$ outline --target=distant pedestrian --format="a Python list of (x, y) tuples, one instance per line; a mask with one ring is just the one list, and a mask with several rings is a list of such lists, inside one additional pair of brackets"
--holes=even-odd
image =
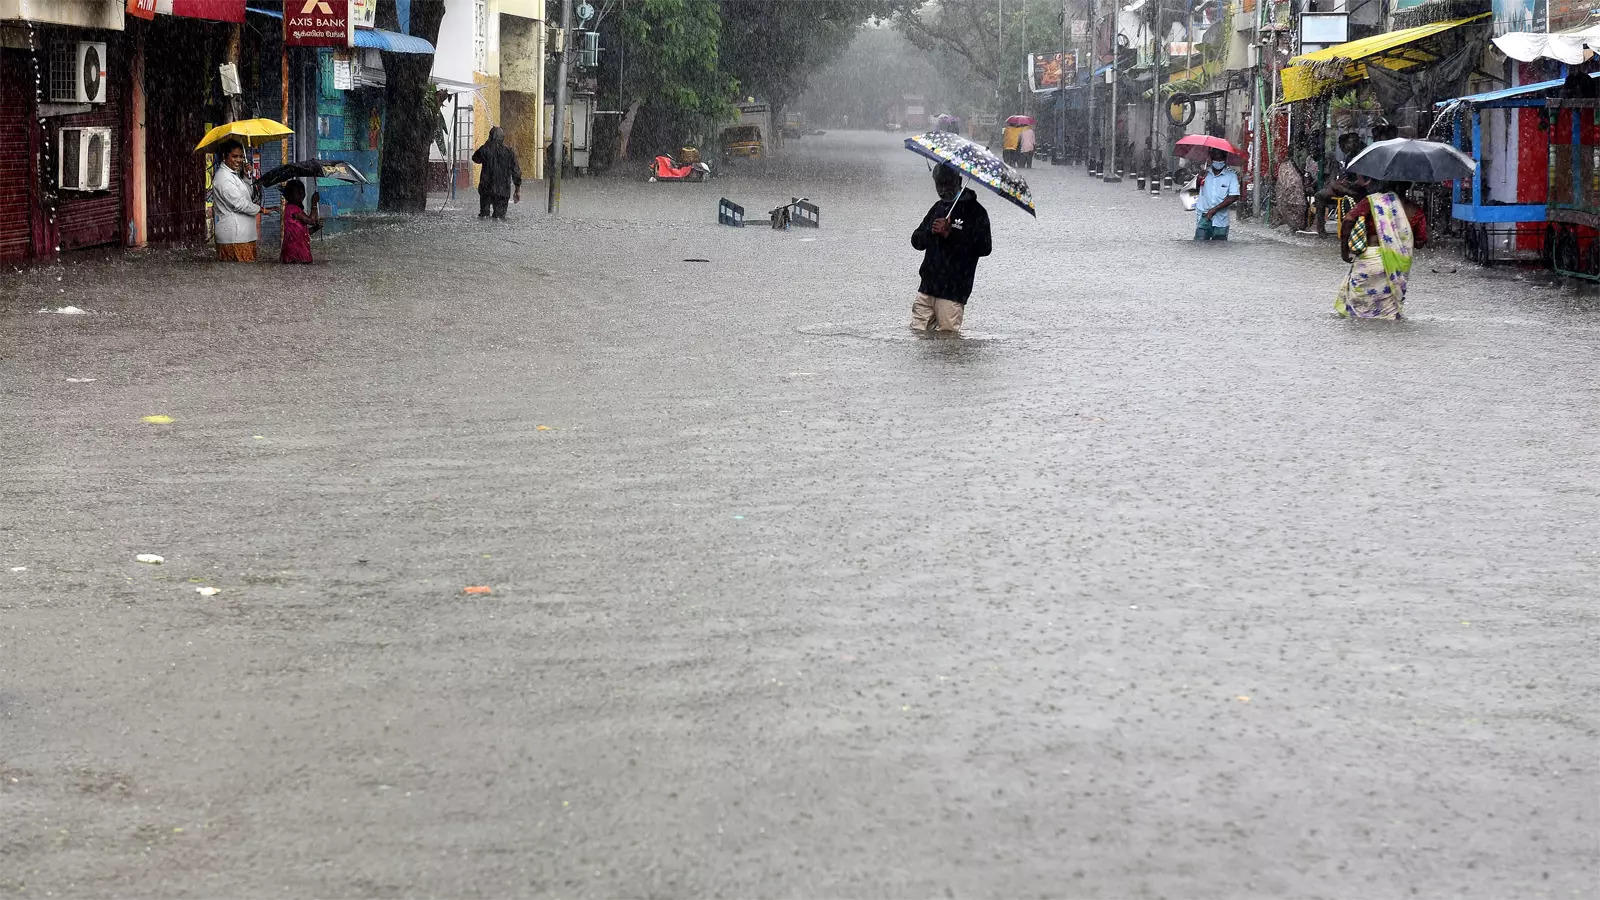
[(1036, 146), (1036, 136), (1033, 126), (1023, 126), (1018, 139), (1018, 164), (1020, 168), (1031, 168)]
[(1023, 126), (1007, 124), (1003, 126), (1002, 137), (1002, 158), (1005, 163), (1014, 167), (1018, 165), (1019, 148)]
[(508, 201), (520, 203), (520, 188), (522, 177), (516, 156), (513, 150), (505, 144), (503, 129), (499, 126), (492, 126), (487, 141), (472, 154), (471, 161), (482, 166), (479, 174), (480, 218), (492, 216), (496, 219), (505, 219)]
[(1240, 185), (1237, 175), (1227, 165), (1227, 151), (1212, 148), (1209, 153), (1209, 168), (1198, 176), (1199, 186), (1196, 208), (1198, 218), (1194, 241), (1226, 241), (1231, 220), (1231, 214), (1228, 209), (1240, 199)]
[(307, 214), (304, 183), (292, 179), (282, 187), (283, 207), (283, 223), (280, 253), (280, 263), (297, 264), (309, 264), (313, 262), (311, 251), (310, 236), (322, 228), (317, 210), (320, 195), (313, 193), (310, 205), (311, 212)]
[(960, 172), (950, 165), (939, 165), (932, 175), (939, 197), (912, 235), (911, 245), (925, 254), (919, 271), (920, 283), (913, 305), (910, 327), (917, 331), (958, 332), (963, 322), (965, 305), (971, 293), (978, 259), (991, 254), (992, 246), (989, 218), (974, 192), (965, 188)]
[(218, 260), (235, 262), (255, 262), (258, 233), (257, 215), (273, 211), (270, 207), (265, 208), (254, 202), (250, 185), (245, 175), (246, 155), (242, 144), (235, 140), (227, 140), (218, 147), (219, 162), (212, 176), (211, 198), (214, 212), (214, 236)]

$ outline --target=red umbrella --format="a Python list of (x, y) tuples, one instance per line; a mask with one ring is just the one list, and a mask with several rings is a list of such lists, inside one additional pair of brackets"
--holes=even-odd
[(1006, 122), (1007, 126), (1034, 126), (1036, 123), (1034, 117), (1023, 115), (1015, 115), (1008, 118)]
[(1233, 164), (1243, 163), (1243, 154), (1225, 139), (1206, 135), (1189, 135), (1177, 141), (1175, 148), (1177, 155), (1189, 160), (1202, 163), (1208, 162), (1210, 150), (1221, 150), (1229, 154), (1228, 163)]

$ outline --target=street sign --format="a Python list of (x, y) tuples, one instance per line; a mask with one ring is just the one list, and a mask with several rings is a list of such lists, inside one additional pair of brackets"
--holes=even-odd
[(1088, 33), (1088, 24), (1087, 20), (1073, 20), (1071, 24), (1071, 33), (1073, 40), (1077, 41), (1086, 40)]

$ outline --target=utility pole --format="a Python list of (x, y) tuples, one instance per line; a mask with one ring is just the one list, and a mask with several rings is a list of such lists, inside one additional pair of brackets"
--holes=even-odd
[(1117, 175), (1116, 148), (1119, 76), (1118, 65), (1120, 53), (1118, 37), (1117, 9), (1114, 4), (1111, 13), (1111, 48), (1112, 60), (1110, 73), (1112, 80), (1107, 147), (1106, 157), (1107, 161), (1103, 177), (1103, 182), (1121, 182), (1121, 177)]
[(1150, 151), (1147, 162), (1150, 169), (1149, 176), (1151, 180), (1150, 191), (1151, 195), (1159, 195), (1161, 179), (1154, 162), (1160, 152), (1161, 143), (1159, 122), (1161, 110), (1161, 54), (1164, 49), (1164, 33), (1162, 29), (1162, 16), (1165, 0), (1154, 0), (1157, 4), (1155, 19), (1155, 31), (1152, 43), (1152, 115), (1150, 139)]
[[(1004, 102), (1004, 72), (1007, 67), (1005, 62), (1004, 27), (1005, 21), (1004, 0), (997, 0), (998, 16), (997, 39), (996, 78), (996, 95), (997, 105)], [(1003, 105), (997, 109), (997, 119), (1003, 122), (1005, 117)]]
[(1259, 0), (1256, 4), (1256, 69), (1250, 79), (1251, 92), (1250, 109), (1251, 128), (1250, 134), (1250, 212), (1257, 220), (1261, 219), (1261, 134), (1266, 128), (1266, 122), (1262, 122), (1267, 112), (1261, 108), (1261, 14), (1268, 6)]
[(1020, 114), (1028, 114), (1030, 110), (1027, 93), (1030, 71), (1032, 47), (1028, 27), (1028, 0), (1023, 0), (1022, 19), (1023, 55), (1022, 59), (1023, 65), (1018, 84), (1018, 108)]
[(566, 107), (568, 100), (568, 79), (571, 48), (572, 0), (562, 0), (562, 22), (559, 34), (556, 96), (552, 119), (552, 170), (550, 174), (547, 212), (554, 214), (560, 209), (560, 185), (565, 162)]
[[(1064, 165), (1067, 161), (1066, 146), (1067, 131), (1066, 118), (1069, 85), (1066, 77), (1065, 62), (1066, 55), (1070, 52), (1070, 14), (1068, 5), (1071, 0), (1062, 0), (1062, 16), (1061, 37), (1059, 46), (1061, 51), (1057, 99), (1059, 105), (1057, 127), (1057, 138), (1052, 163), (1059, 162)], [(1073, 80), (1076, 81), (1076, 67), (1073, 73)]]
[(1096, 0), (1088, 0), (1088, 26), (1087, 30), (1088, 44), (1087, 52), (1089, 72), (1087, 110), (1088, 134), (1084, 143), (1090, 158), (1085, 161), (1089, 164), (1089, 171), (1092, 176), (1096, 171), (1092, 156), (1098, 148), (1096, 138), (1097, 127), (1095, 98), (1098, 64), (1096, 51), (1097, 41), (1096, 16)]

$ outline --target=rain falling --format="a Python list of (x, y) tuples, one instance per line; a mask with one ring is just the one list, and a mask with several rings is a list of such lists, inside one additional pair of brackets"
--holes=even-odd
[(0, 897), (1573, 897), (1593, 894), (1597, 867), (1595, 626), (1600, 306), (1599, 62), (1587, 5), (1448, 0), (1332, 7), (1264, 0), (0, 0)]

